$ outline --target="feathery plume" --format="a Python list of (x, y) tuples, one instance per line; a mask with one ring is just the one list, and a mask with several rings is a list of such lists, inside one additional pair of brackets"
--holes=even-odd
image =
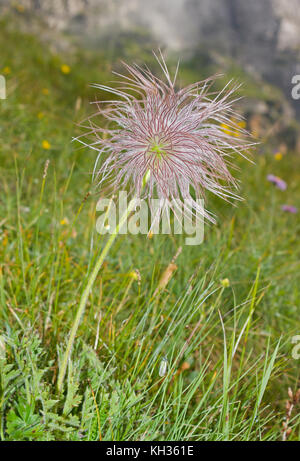
[[(232, 187), (237, 185), (228, 168), (230, 158), (234, 153), (243, 155), (250, 145), (247, 141), (247, 132), (235, 120), (240, 121), (241, 117), (233, 111), (232, 106), (237, 99), (232, 99), (232, 95), (237, 88), (228, 83), (221, 92), (209, 92), (217, 76), (190, 85), (184, 88), (176, 89), (175, 85), (178, 69), (178, 65), (173, 80), (161, 52), (159, 57), (154, 53), (164, 75), (163, 80), (156, 77), (149, 69), (123, 63), (128, 73), (127, 76), (116, 74), (122, 79), (120, 88), (113, 88), (103, 85), (92, 85), (99, 89), (112, 94), (116, 99), (105, 102), (103, 106), (101, 102), (96, 102), (98, 110), (89, 120), (87, 136), (92, 136), (92, 140), (87, 142), (86, 137), (78, 139), (98, 152), (94, 170), (94, 177), (100, 187), (109, 187), (111, 193), (129, 186), (132, 195), (139, 199), (159, 198), (161, 203), (160, 210), (170, 207), (176, 215), (176, 205), (186, 200), (192, 205), (192, 209), (203, 217), (214, 222), (213, 216), (199, 205), (196, 199), (203, 199), (205, 191), (209, 191), (226, 200), (240, 198), (232, 192)], [(97, 119), (108, 121), (107, 128), (98, 125)], [(230, 129), (224, 130), (224, 125)]]

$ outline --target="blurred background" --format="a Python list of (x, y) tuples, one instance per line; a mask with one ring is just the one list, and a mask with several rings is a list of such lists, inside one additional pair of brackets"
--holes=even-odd
[(251, 131), (256, 135), (272, 138), (272, 147), (286, 153), (289, 148), (300, 153), (300, 138), (297, 121), (300, 117), (300, 103), (291, 96), (293, 75), (300, 74), (300, 0), (219, 0), (55, 0), (47, 2), (38, 0), (22, 0), (18, 1), (0, 0), (1, 16), (6, 18), (10, 29), (20, 29), (34, 34), (54, 52), (75, 54), (78, 48), (94, 51), (94, 66), (99, 65), (96, 55), (102, 55), (107, 62), (112, 63), (119, 58), (151, 60), (151, 50), (161, 47), (169, 60), (181, 60), (186, 72), (191, 71), (197, 80), (219, 71), (244, 83), (244, 93), (248, 98), (243, 107)]

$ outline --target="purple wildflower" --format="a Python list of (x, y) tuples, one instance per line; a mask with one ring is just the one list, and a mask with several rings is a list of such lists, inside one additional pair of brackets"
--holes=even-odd
[(299, 211), (298, 210), (295, 206), (287, 205), (282, 205), (281, 209), (286, 212), (293, 213), (291, 214), (295, 214)]
[[(178, 68), (172, 80), (162, 54), (156, 57), (165, 76), (163, 81), (152, 74), (148, 68), (143, 69), (136, 65), (130, 66), (123, 63), (129, 75), (125, 76), (117, 74), (122, 80), (120, 89), (116, 89), (101, 85), (93, 85), (121, 99), (108, 101), (103, 108), (97, 101), (98, 112), (89, 119), (89, 132), (85, 135), (92, 135), (92, 142), (80, 141), (99, 152), (93, 173), (100, 186), (109, 185), (111, 192), (129, 185), (131, 193), (139, 199), (146, 198), (161, 198), (162, 208), (166, 206), (174, 209), (174, 200), (181, 203), (188, 199), (196, 212), (214, 222), (212, 215), (200, 207), (195, 199), (202, 199), (205, 189), (226, 200), (240, 198), (231, 191), (231, 187), (237, 185), (228, 168), (227, 160), (235, 153), (242, 155), (251, 144), (247, 143), (245, 135), (239, 138), (223, 130), (224, 124), (233, 128), (233, 132), (246, 135), (246, 131), (233, 122), (233, 117), (237, 120), (242, 119), (231, 109), (234, 101), (231, 97), (236, 88), (230, 86), (230, 81), (221, 92), (213, 93), (209, 91), (216, 76), (177, 90), (175, 84)], [(108, 128), (100, 127), (95, 123), (94, 116), (104, 117), (108, 123)], [(148, 180), (145, 186), (144, 178), (147, 174)]]
[(285, 190), (287, 189), (287, 185), (285, 181), (278, 177), (274, 175), (270, 174), (267, 176), (267, 180), (272, 183), (278, 188), (281, 190)]

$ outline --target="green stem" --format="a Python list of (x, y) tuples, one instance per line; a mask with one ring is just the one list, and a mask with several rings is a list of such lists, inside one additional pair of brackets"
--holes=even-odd
[(70, 356), (77, 331), (82, 317), (84, 313), (88, 298), (94, 283), (106, 257), (120, 229), (123, 225), (127, 219), (129, 214), (132, 210), (131, 202), (130, 202), (125, 212), (116, 226), (113, 232), (110, 236), (97, 261), (95, 266), (90, 275), (86, 286), (81, 296), (79, 305), (73, 325), (71, 330), (66, 349), (59, 372), (57, 384), (58, 391), (61, 392), (63, 387), (64, 378), (66, 373), (68, 362)]

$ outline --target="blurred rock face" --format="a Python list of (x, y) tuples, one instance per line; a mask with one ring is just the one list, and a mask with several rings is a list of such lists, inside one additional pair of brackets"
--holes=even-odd
[[(183, 48), (195, 46), (201, 40), (229, 50), (243, 44), (244, 40), (259, 41), (262, 47), (272, 42), (278, 50), (300, 49), (300, 0), (253, 0), (249, 1), (241, 0), (53, 0), (49, 2), (42, 0), (21, 0), (14, 2), (7, 0), (0, 0), (0, 5), (18, 4), (42, 14), (51, 26), (60, 29), (71, 29), (75, 26), (82, 27), (82, 33), (100, 35), (112, 26), (124, 29), (131, 29), (137, 26), (144, 26), (150, 29), (159, 39), (172, 48)], [(239, 38), (241, 43), (236, 43)]]
[[(279, 84), (289, 95), (291, 88), (291, 79), (294, 74), (300, 74), (300, 0), (146, 0), (54, 0), (50, 2), (42, 0), (19, 0), (18, 4), (34, 11), (43, 18), (53, 28), (69, 31), (91, 37), (95, 40), (100, 40), (108, 34), (117, 36), (122, 31), (134, 31), (141, 27), (149, 31), (161, 44), (178, 51), (193, 51), (200, 48), (230, 56), (238, 60), (248, 71), (257, 73), (272, 83)], [(0, 0), (0, 5), (8, 6), (11, 2), (7, 0)]]
[[(240, 38), (258, 39), (267, 42), (276, 40), (276, 46), (280, 49), (294, 49), (300, 46), (300, 0), (253, 0), (249, 1), (241, 0), (53, 0), (49, 2), (42, 0), (21, 0), (14, 2), (7, 0), (0, 0), (0, 5), (18, 4), (42, 14), (52, 27), (56, 27), (60, 29), (69, 29), (73, 26), (82, 24), (82, 32), (86, 34), (96, 33), (99, 26), (106, 28), (113, 25), (123, 28), (129, 28), (142, 25), (151, 29), (154, 34), (171, 47), (180, 48), (197, 45), (197, 41), (202, 40), (216, 43), (224, 47), (229, 47), (234, 44), (235, 34), (239, 32)], [(98, 29), (100, 36), (102, 31)]]

